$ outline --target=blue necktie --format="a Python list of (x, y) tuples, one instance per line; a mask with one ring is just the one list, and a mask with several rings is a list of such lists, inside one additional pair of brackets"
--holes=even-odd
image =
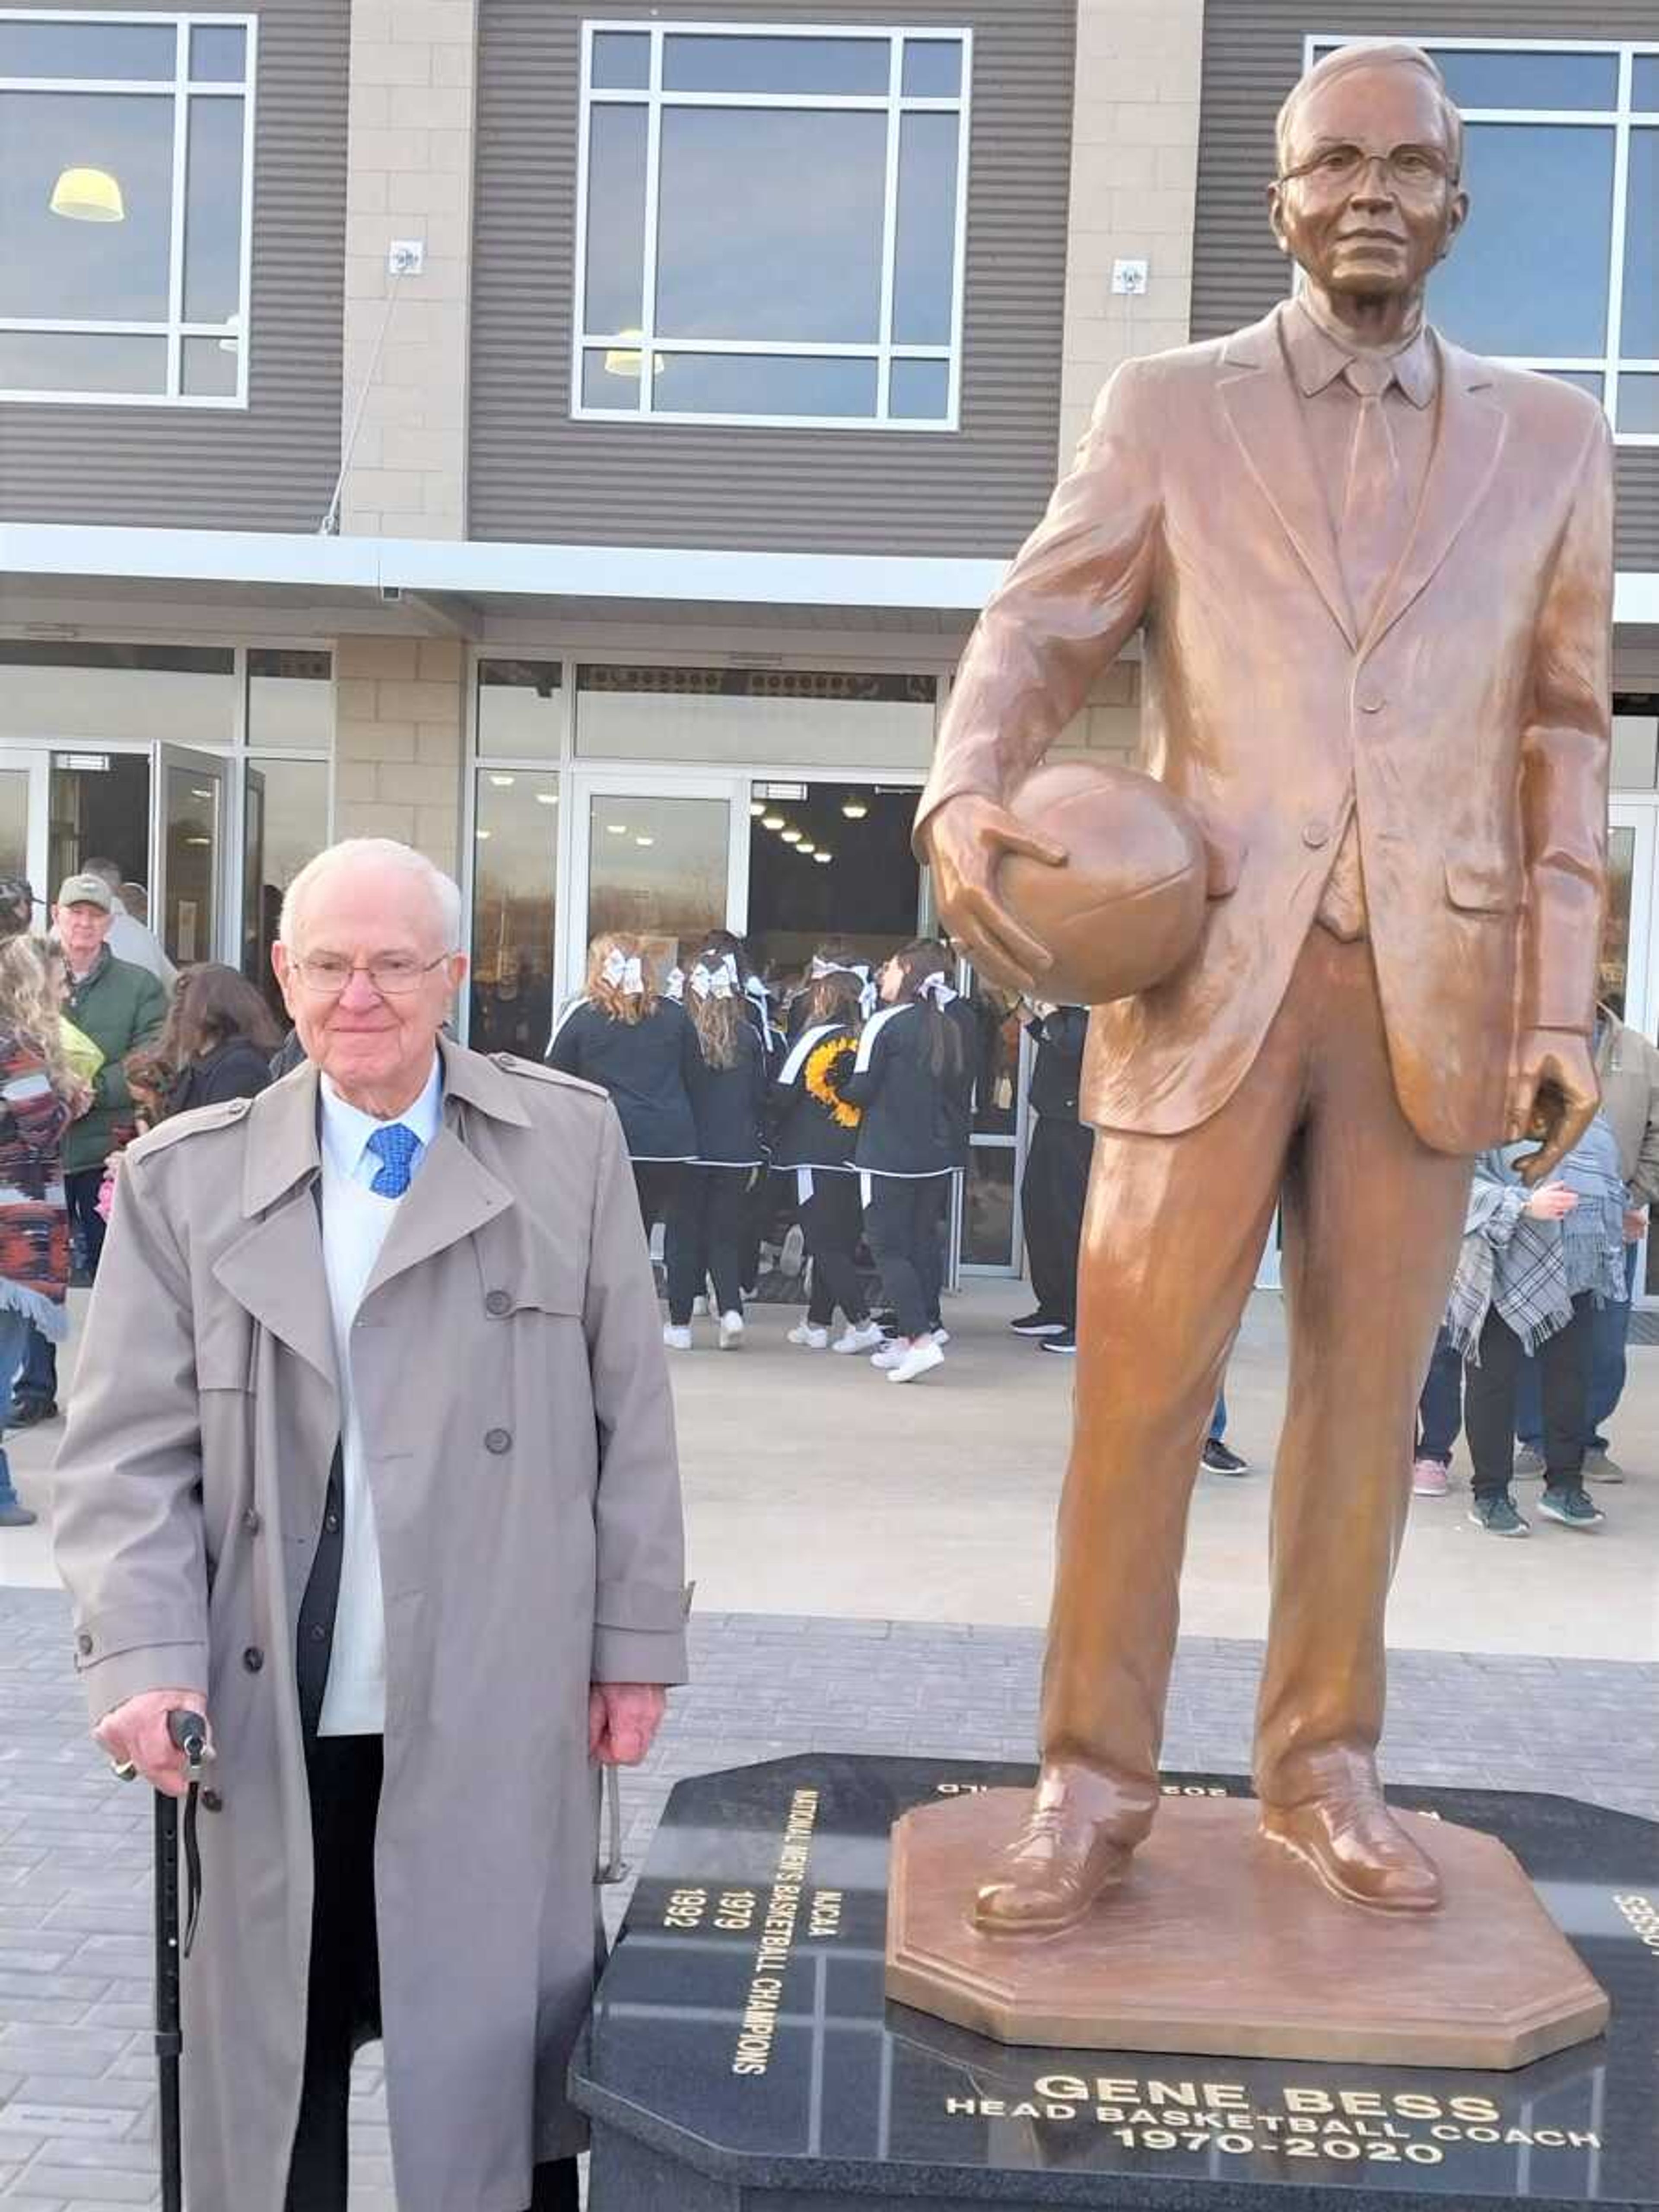
[(410, 1186), (413, 1162), (420, 1148), (420, 1139), (405, 1125), (399, 1122), (386, 1125), (373, 1132), (368, 1141), (368, 1147), (382, 1163), (369, 1188), (376, 1194), (392, 1199), (400, 1198)]

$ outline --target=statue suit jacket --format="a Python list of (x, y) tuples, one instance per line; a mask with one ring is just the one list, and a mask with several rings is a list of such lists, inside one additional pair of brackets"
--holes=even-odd
[(1199, 951), (1164, 984), (1094, 1013), (1083, 1106), (1096, 1126), (1168, 1135), (1195, 1127), (1223, 1106), (1249, 1068), (1286, 988), (1352, 810), (1356, 808), (1371, 939), (1398, 1099), (1415, 1129), (1435, 1149), (1470, 1154), (1502, 1137), (1509, 1066), (1521, 1028), (1590, 1032), (1604, 892), (1612, 590), (1612, 445), (1602, 410), (1574, 387), (1478, 358), (1435, 336), (1442, 370), (1437, 436), (1413, 534), (1362, 635), (1348, 601), (1327, 492), (1318, 477), (1274, 313), (1231, 337), (1124, 363), (1103, 392), (1073, 470), (982, 615), (959, 670), (917, 823), (963, 792), (1008, 799), (1083, 703), (1091, 683), (1138, 627), (1144, 627), (1143, 762), (1191, 807), (1209, 844), (1211, 902)]

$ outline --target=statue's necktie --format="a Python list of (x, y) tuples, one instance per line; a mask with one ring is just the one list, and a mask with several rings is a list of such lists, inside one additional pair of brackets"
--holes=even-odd
[(1358, 398), (1340, 530), (1340, 557), (1354, 611), (1362, 635), (1370, 627), (1382, 586), (1404, 550), (1410, 519), (1406, 488), (1383, 397), (1395, 379), (1389, 362), (1361, 356), (1348, 362), (1343, 375)]
[(376, 1194), (390, 1199), (400, 1198), (409, 1188), (414, 1159), (420, 1149), (420, 1140), (406, 1125), (398, 1122), (382, 1126), (370, 1135), (367, 1147), (382, 1163), (369, 1188)]

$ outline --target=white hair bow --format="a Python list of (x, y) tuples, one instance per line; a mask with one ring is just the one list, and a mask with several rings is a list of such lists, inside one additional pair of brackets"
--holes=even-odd
[(685, 971), (677, 964), (670, 972), (665, 983), (665, 995), (675, 1001), (683, 1001), (687, 980)]
[(628, 961), (617, 948), (612, 947), (606, 956), (600, 971), (601, 980), (613, 987), (622, 983), (627, 971)]
[(631, 957), (626, 960), (620, 986), (626, 995), (641, 995), (645, 988), (642, 963), (639, 957)]
[(930, 999), (941, 1011), (956, 999), (957, 994), (947, 981), (942, 971), (935, 971), (925, 978), (918, 988), (917, 997)]

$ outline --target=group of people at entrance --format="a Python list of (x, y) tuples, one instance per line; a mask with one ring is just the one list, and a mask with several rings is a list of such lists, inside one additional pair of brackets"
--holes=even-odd
[[(946, 1334), (939, 1307), (945, 1273), (944, 1237), (954, 1178), (968, 1165), (978, 1020), (950, 984), (951, 955), (938, 939), (915, 939), (875, 970), (838, 941), (821, 945), (796, 996), (775, 1009), (739, 938), (719, 932), (685, 965), (661, 974), (641, 939), (610, 933), (592, 944), (585, 991), (560, 1019), (547, 1054), (550, 1066), (605, 1088), (621, 1118), (647, 1233), (663, 1223), (670, 1349), (690, 1350), (696, 1309), (708, 1292), (721, 1349), (735, 1349), (744, 1335), (744, 1298), (757, 1279), (762, 1223), (782, 1195), (796, 1217), (811, 1270), (810, 1304), (789, 1340), (809, 1350), (866, 1356), (894, 1382), (909, 1383), (942, 1364)], [(886, 1314), (878, 1313), (859, 1260), (862, 1246), (872, 1258)]]

